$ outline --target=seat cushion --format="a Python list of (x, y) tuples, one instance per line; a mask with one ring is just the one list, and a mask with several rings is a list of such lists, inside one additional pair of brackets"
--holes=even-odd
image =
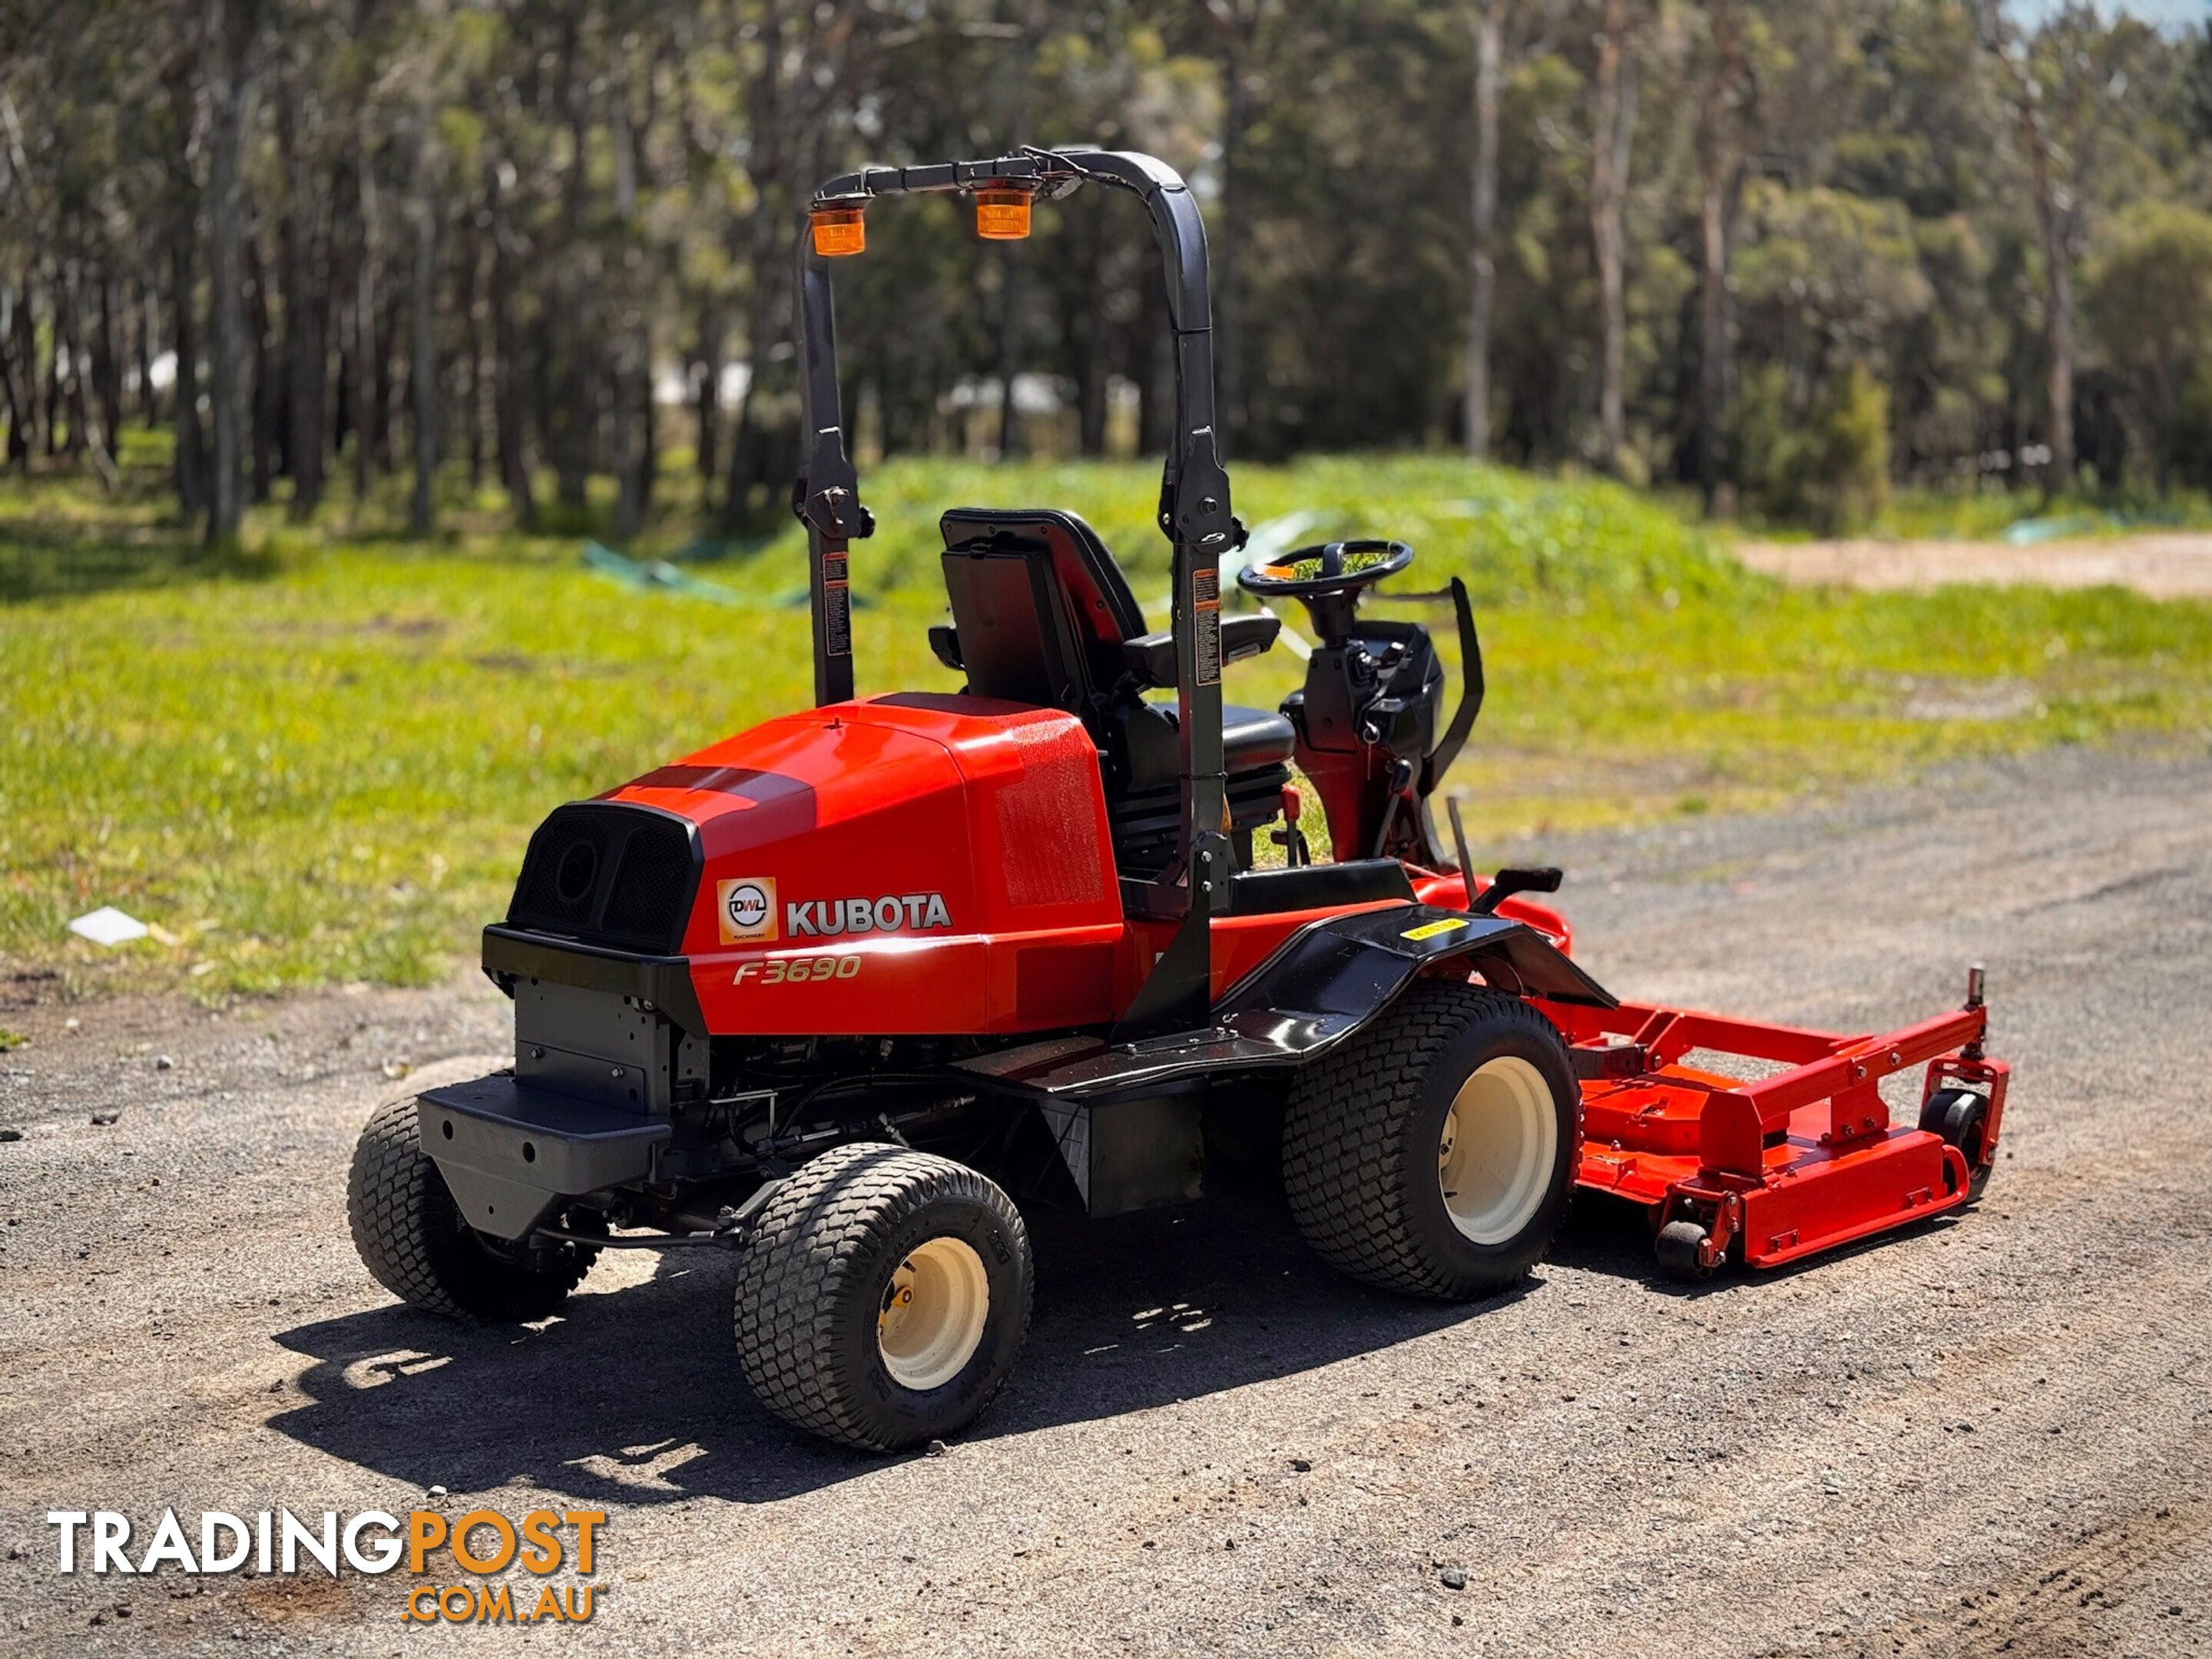
[(1232, 773), (1287, 763), (1293, 753), (1296, 732), (1288, 719), (1275, 712), (1232, 705), (1223, 706), (1223, 732), (1225, 768)]
[[(1175, 701), (1148, 698), (1127, 712), (1114, 749), (1121, 758), (1120, 770), (1109, 772), (1109, 793), (1135, 795), (1176, 787), (1179, 775), (1178, 709)], [(1291, 757), (1297, 737), (1290, 721), (1278, 713), (1226, 704), (1223, 710), (1224, 771), (1232, 775), (1285, 766)]]

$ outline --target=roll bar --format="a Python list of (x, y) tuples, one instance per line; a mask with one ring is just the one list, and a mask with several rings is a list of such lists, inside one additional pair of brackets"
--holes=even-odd
[[(1163, 259), (1174, 350), (1176, 422), (1163, 474), (1157, 521), (1174, 545), (1171, 624), (1176, 652), (1182, 815), (1176, 857), (1135, 908), (1182, 921), (1116, 1031), (1133, 1037), (1204, 1024), (1211, 1002), (1210, 921), (1227, 910), (1233, 862), (1226, 808), (1222, 729), (1219, 557), (1244, 544), (1216, 441), (1207, 254), (1203, 222), (1188, 186), (1173, 167), (1146, 154), (1085, 149), (1024, 149), (993, 159), (896, 168), (866, 168), (825, 180), (812, 194), (812, 210), (858, 205), (879, 196), (971, 191), (998, 184), (1025, 185), (1054, 200), (1089, 182), (1129, 191), (1144, 200)], [(802, 231), (796, 255), (795, 296), (804, 435), (793, 508), (808, 529), (815, 690), (818, 706), (853, 697), (848, 544), (873, 532), (842, 429), (830, 272)]]

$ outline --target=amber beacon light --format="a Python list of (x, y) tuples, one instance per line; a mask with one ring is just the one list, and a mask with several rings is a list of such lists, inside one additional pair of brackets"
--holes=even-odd
[(1031, 193), (1024, 188), (984, 188), (976, 192), (976, 227), (979, 236), (987, 240), (1024, 240), (1030, 234)]
[(866, 236), (863, 210), (860, 205), (848, 204), (818, 207), (809, 213), (814, 252), (823, 258), (843, 257), (860, 254), (866, 248)]

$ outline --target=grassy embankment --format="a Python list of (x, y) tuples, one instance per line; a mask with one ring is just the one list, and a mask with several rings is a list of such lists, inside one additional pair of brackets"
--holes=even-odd
[[(58, 973), (68, 989), (173, 985), (210, 997), (325, 981), (431, 980), (467, 954), (475, 927), (501, 912), (527, 830), (548, 811), (808, 698), (805, 613), (777, 602), (804, 580), (797, 532), (686, 567), (748, 602), (627, 591), (582, 566), (577, 536), (518, 538), (459, 503), (452, 520), (475, 526), (426, 547), (348, 534), (337, 508), (325, 528), (254, 521), (246, 557), (210, 564), (163, 519), (155, 495), (109, 502), (76, 485), (34, 482), (0, 494), (0, 975)], [(2154, 604), (2117, 592), (1952, 591), (1929, 597), (1790, 592), (1745, 574), (1671, 514), (1610, 485), (1557, 483), (1409, 458), (1239, 469), (1237, 507), (1249, 523), (1299, 510), (1320, 514), (1308, 534), (1396, 533), (1420, 550), (1419, 586), (1461, 573), (1475, 590), (1492, 689), (1453, 787), (1484, 843), (1557, 829), (1756, 806), (1924, 769), (1949, 757), (2064, 742), (2203, 744), (2212, 738), (2212, 606)], [(1167, 550), (1149, 520), (1158, 475), (1144, 466), (1007, 468), (908, 461), (869, 481), (883, 533), (858, 550), (857, 665), (863, 691), (955, 684), (928, 654), (923, 630), (942, 611), (933, 519), (952, 503), (1064, 504), (1086, 514), (1120, 552), (1158, 622)], [(68, 917), (112, 902), (162, 929), (157, 939), (102, 952), (65, 936)], [(1281, 652), (1231, 671), (1231, 700), (1271, 705), (1297, 677)]]

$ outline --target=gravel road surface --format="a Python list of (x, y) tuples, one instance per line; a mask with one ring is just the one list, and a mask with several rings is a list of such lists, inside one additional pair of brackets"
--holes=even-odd
[(1802, 543), (1737, 543), (1730, 550), (1748, 566), (1792, 582), (1830, 584), (1859, 588), (1929, 590), (1948, 583), (2032, 584), (2063, 589), (2115, 584), (2160, 599), (2212, 597), (2212, 533), (2172, 532), (2030, 544), (1933, 538), (1909, 540), (1849, 539)]
[[(746, 1395), (729, 1344), (729, 1267), (702, 1251), (605, 1261), (562, 1318), (527, 1330), (463, 1329), (396, 1306), (357, 1267), (342, 1219), (344, 1164), (386, 1066), (496, 1049), (505, 1005), (482, 986), (320, 996), (210, 1012), (160, 1002), (0, 1006), (32, 1042), (1, 1060), (0, 1301), (0, 1651), (46, 1655), (537, 1652), (932, 1655), (2171, 1655), (2212, 1653), (2212, 763), (2057, 754), (1833, 806), (1558, 844), (1583, 959), (1619, 993), (1855, 1030), (1901, 1024), (1956, 1004), (1968, 960), (1989, 963), (1997, 1047), (2018, 1068), (1997, 1177), (1979, 1208), (1796, 1270), (1686, 1291), (1657, 1282), (1635, 1226), (1589, 1202), (1522, 1293), (1474, 1308), (1425, 1306), (1354, 1288), (1317, 1266), (1264, 1194), (1096, 1224), (1041, 1218), (1038, 1316), (1018, 1375), (990, 1416), (942, 1455), (873, 1461), (816, 1446), (769, 1419)], [(404, 1576), (60, 1577), (48, 1509), (125, 1510), (145, 1540), (161, 1511), (464, 1508), (604, 1507), (598, 1614), (586, 1627), (425, 1630), (401, 1623)]]

